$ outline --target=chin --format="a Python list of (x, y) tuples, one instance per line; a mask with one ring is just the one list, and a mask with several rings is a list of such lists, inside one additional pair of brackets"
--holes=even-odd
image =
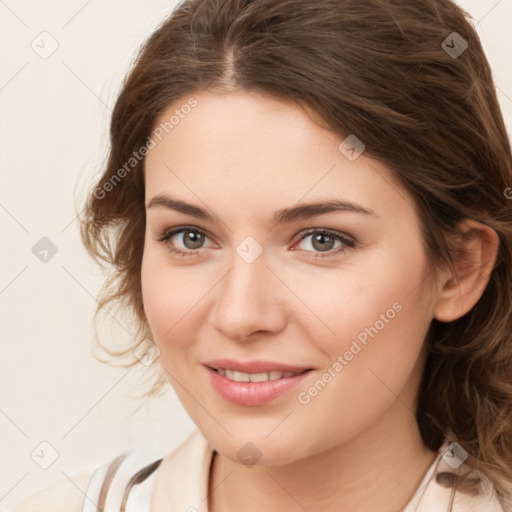
[(225, 426), (234, 437), (229, 436), (226, 432), (217, 430), (213, 436), (211, 432), (202, 430), (203, 434), (216, 451), (233, 462), (249, 466), (255, 465), (264, 466), (280, 466), (292, 463), (306, 456), (308, 449), (303, 442), (303, 436), (299, 433), (295, 436), (288, 432), (278, 433), (279, 427), (269, 435), (272, 429), (263, 428), (258, 429), (256, 424), (256, 428), (248, 429), (236, 429)]

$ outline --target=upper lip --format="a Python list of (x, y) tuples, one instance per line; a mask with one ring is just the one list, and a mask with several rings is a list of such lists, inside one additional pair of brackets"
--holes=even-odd
[(311, 367), (287, 364), (285, 363), (261, 360), (245, 361), (238, 361), (230, 359), (216, 359), (205, 362), (204, 365), (214, 369), (222, 369), (248, 373), (261, 373), (273, 371), (288, 372), (300, 373), (306, 370), (311, 370)]

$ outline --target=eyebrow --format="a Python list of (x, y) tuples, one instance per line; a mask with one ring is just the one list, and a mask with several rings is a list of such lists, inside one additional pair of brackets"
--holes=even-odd
[[(272, 224), (280, 224), (289, 223), (298, 220), (304, 220), (328, 213), (347, 212), (356, 213), (364, 215), (378, 217), (374, 211), (368, 208), (343, 200), (334, 198), (318, 202), (303, 204), (282, 209), (275, 212), (272, 219)], [(163, 207), (196, 217), (196, 218), (213, 223), (219, 223), (219, 218), (210, 214), (206, 209), (163, 195), (157, 195), (150, 200), (146, 208)]]

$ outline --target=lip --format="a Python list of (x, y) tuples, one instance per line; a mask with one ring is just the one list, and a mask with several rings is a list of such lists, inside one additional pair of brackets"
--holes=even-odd
[(205, 362), (204, 365), (210, 368), (217, 369), (225, 369), (248, 373), (258, 373), (274, 371), (289, 372), (293, 372), (297, 373), (312, 369), (311, 367), (307, 366), (292, 365), (284, 363), (261, 360), (247, 361), (246, 362), (229, 359), (218, 359)]
[[(234, 404), (243, 406), (254, 407), (261, 406), (269, 403), (288, 392), (297, 386), (312, 372), (311, 368), (288, 365), (266, 361), (238, 362), (230, 360), (216, 360), (215, 362), (211, 361), (205, 364), (205, 369), (208, 373), (212, 387), (222, 398)], [(281, 371), (302, 372), (297, 375), (264, 382), (235, 382), (217, 372), (214, 368), (221, 368), (250, 373), (258, 373), (272, 371)]]

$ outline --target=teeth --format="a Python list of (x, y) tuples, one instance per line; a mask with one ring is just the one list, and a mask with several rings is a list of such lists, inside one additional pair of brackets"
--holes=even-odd
[(238, 382), (248, 382), (250, 381), (250, 377), (249, 374), (241, 372), (235, 371), (232, 372), (233, 375), (232, 380), (234, 380)]
[(291, 377), (297, 374), (294, 372), (286, 372), (274, 371), (258, 373), (253, 373), (253, 374), (242, 372), (234, 371), (226, 369), (217, 369), (217, 372), (230, 380), (240, 382), (265, 382), (271, 380), (277, 380), (283, 378)]
[(269, 380), (269, 376), (268, 372), (262, 372), (264, 373), (248, 374), (251, 382), (264, 382)]

